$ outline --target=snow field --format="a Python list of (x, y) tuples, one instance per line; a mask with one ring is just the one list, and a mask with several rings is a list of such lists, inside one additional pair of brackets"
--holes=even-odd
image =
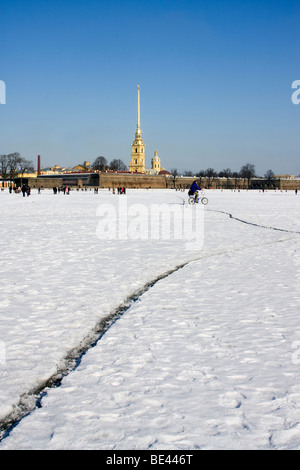
[[(22, 200), (16, 195), (1, 194), (2, 253), (1, 264), (2, 285), (6, 287), (1, 297), (1, 342), (5, 344), (6, 360), (0, 365), (1, 417), (12, 410), (20, 396), (53, 374), (70, 349), (80, 342), (101, 318), (107, 315), (135, 291), (151, 280), (182, 263), (188, 264), (157, 283), (141, 296), (83, 358), (78, 368), (65, 377), (59, 388), (48, 390), (41, 407), (30, 414), (0, 443), (0, 449), (141, 449), (300, 448), (299, 367), (296, 344), (300, 339), (299, 310), (299, 277), (300, 263), (299, 246), (298, 223), (299, 201), (293, 193), (276, 193), (208, 191), (209, 204), (204, 212), (204, 245), (198, 250), (185, 250), (185, 240), (100, 240), (96, 235), (97, 208), (102, 201), (118, 205), (119, 196), (103, 191), (98, 195), (74, 192), (69, 196), (45, 194)], [(128, 203), (153, 204), (161, 201), (180, 205), (185, 195), (174, 191), (151, 191), (133, 190), (128, 192)], [(229, 218), (223, 211), (246, 221), (287, 230), (282, 232), (243, 223)]]

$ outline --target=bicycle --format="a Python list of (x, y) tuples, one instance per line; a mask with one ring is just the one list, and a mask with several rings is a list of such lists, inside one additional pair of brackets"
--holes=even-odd
[[(194, 195), (189, 195), (188, 203), (192, 205), (194, 205), (196, 203), (195, 196), (196, 198), (196, 193), (192, 194)], [(208, 204), (208, 199), (204, 196), (200, 197), (199, 198), (198, 203), (202, 203), (204, 205)]]

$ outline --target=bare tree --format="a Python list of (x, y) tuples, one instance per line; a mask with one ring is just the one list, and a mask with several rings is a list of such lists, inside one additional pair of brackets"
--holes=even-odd
[(174, 169), (171, 169), (171, 173), (173, 176), (173, 185), (175, 189), (176, 186), (176, 180), (178, 176), (178, 172), (176, 168), (172, 168)]
[(238, 172), (234, 172), (236, 171), (232, 172), (232, 178), (234, 178), (234, 187), (236, 190), (237, 186), (237, 183), (240, 178), (240, 173)]
[(208, 168), (205, 172), (205, 176), (207, 179), (208, 186), (211, 186), (212, 183), (215, 178), (216, 178), (217, 174), (213, 168)]
[(267, 170), (264, 176), (268, 181), (269, 182), (274, 179), (275, 174), (274, 173), (271, 169), (269, 170)]
[(15, 152), (7, 155), (0, 155), (0, 172), (3, 179), (8, 179), (12, 180), (19, 174), (23, 174), (27, 170), (33, 171), (33, 165), (32, 161), (27, 160), (21, 157), (19, 153)]
[(225, 169), (221, 171), (220, 171), (218, 176), (221, 177), (225, 177), (227, 180), (227, 189), (229, 186), (229, 178), (232, 177), (232, 172), (230, 168), (227, 168)]
[(7, 167), (8, 173), (8, 178), (12, 180), (15, 176), (16, 177), (19, 172), (19, 166), (21, 162), (21, 158), (19, 153), (15, 152), (8, 155), (7, 154), (8, 169)]
[(18, 166), (19, 171), (17, 172), (20, 173), (23, 175), (25, 172), (26, 171), (34, 171), (34, 166), (32, 161), (22, 158), (20, 158)]
[(240, 171), (240, 175), (243, 179), (244, 177), (244, 182), (246, 179), (248, 183), (248, 187), (249, 189), (251, 179), (254, 177), (255, 177), (255, 166), (252, 164), (248, 163), (248, 164), (243, 165)]
[(202, 185), (202, 178), (205, 177), (205, 170), (200, 170), (200, 171), (196, 173), (196, 177), (199, 178), (200, 184), (201, 187)]
[(106, 158), (104, 156), (100, 156), (98, 157), (97, 157), (92, 165), (93, 170), (103, 171), (108, 167), (108, 163)]
[(113, 159), (110, 163), (109, 167), (111, 170), (120, 171), (127, 171), (127, 167), (123, 161), (119, 159)]
[(3, 179), (8, 179), (9, 175), (9, 161), (8, 156), (3, 154), (3, 155), (0, 156), (0, 173)]
[(219, 172), (219, 177), (223, 177), (230, 178), (232, 176), (232, 172), (230, 168), (227, 168)]

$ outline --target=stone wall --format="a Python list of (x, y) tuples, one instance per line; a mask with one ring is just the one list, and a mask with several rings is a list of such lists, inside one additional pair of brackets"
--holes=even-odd
[(280, 179), (280, 189), (285, 190), (300, 190), (300, 178), (296, 179)]
[(63, 179), (61, 178), (47, 178), (37, 177), (35, 178), (23, 178), (23, 182), (28, 185), (32, 188), (37, 188), (41, 187), (42, 188), (47, 189), (55, 187), (62, 187), (63, 185)]
[(134, 174), (126, 174), (100, 173), (99, 178), (99, 187), (106, 188), (116, 188), (120, 187), (133, 188), (150, 188), (159, 189), (168, 187), (165, 176), (153, 176), (141, 174), (136, 175)]
[[(99, 173), (99, 181), (97, 174), (93, 175), (93, 179), (88, 184), (80, 179), (80, 175), (72, 175), (53, 178), (45, 178), (41, 177), (24, 179), (24, 182), (28, 183), (31, 187), (36, 187), (49, 188), (66, 186), (77, 187), (89, 187), (112, 188), (124, 187), (129, 188), (146, 188), (161, 189), (170, 188), (185, 189), (189, 188), (194, 180), (200, 181), (200, 186), (205, 188), (228, 189), (248, 189), (248, 181), (241, 178), (218, 178), (211, 180), (207, 178), (183, 177), (179, 176), (175, 178), (169, 175), (163, 175), (153, 176), (141, 174), (137, 174)], [(300, 189), (300, 179), (277, 179), (269, 182), (265, 179), (254, 178), (251, 182), (250, 189), (270, 189), (291, 190)]]

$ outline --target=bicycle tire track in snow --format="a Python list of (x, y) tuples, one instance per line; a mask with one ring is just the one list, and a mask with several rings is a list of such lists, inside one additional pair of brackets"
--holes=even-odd
[[(70, 350), (62, 361), (56, 372), (45, 381), (38, 383), (36, 387), (21, 395), (18, 404), (14, 406), (14, 410), (0, 422), (0, 442), (7, 437), (23, 418), (33, 412), (36, 408), (40, 408), (42, 399), (47, 393), (47, 389), (58, 387), (61, 383), (64, 377), (79, 366), (84, 355), (92, 348), (96, 346), (103, 336), (116, 321), (122, 317), (127, 310), (158, 282), (164, 279), (193, 262), (208, 258), (244, 250), (251, 249), (261, 246), (284, 242), (296, 237), (291, 237), (283, 239), (250, 245), (222, 250), (212, 253), (202, 254), (186, 261), (165, 272), (146, 284), (137, 291), (132, 294), (109, 315), (98, 323), (88, 336), (83, 339), (77, 347)], [(233, 216), (227, 212), (208, 209), (211, 212), (215, 212), (228, 215), (232, 220), (236, 220), (243, 223), (261, 228), (296, 234), (300, 233), (293, 231), (264, 226), (242, 220)]]

